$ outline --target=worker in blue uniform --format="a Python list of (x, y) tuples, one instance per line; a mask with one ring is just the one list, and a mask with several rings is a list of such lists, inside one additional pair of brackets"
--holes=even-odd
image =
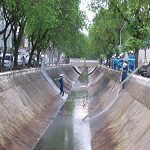
[(123, 60), (122, 56), (119, 56), (118, 59), (117, 70), (119, 70), (119, 72), (122, 68)]
[(113, 62), (113, 69), (116, 70), (117, 68), (118, 62), (118, 58), (115, 56), (114, 55)]
[(60, 83), (60, 95), (64, 96), (64, 86), (63, 75), (61, 73), (58, 79), (57, 77), (55, 80), (58, 80)]
[(135, 57), (133, 53), (133, 52), (132, 50), (129, 56), (129, 70), (132, 71), (134, 70), (135, 64)]

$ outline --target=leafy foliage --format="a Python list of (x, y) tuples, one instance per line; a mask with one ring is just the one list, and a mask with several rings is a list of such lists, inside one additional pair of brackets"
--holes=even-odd
[(90, 41), (90, 45), (91, 49), (95, 52), (95, 55), (100, 56), (104, 56), (104, 55), (108, 58), (110, 58), (113, 53), (120, 53), (118, 52), (119, 38), (120, 30), (122, 26), (122, 23), (123, 21), (121, 17), (118, 13), (114, 13), (114, 9), (112, 8), (108, 9), (101, 9), (98, 13), (96, 17), (94, 18), (94, 22), (90, 29), (89, 35)]
[[(95, 8), (95, 12), (99, 12), (97, 14), (101, 13), (104, 8), (106, 10), (105, 14), (108, 12), (112, 12), (113, 14), (113, 16), (117, 16), (119, 20), (114, 20), (114, 17), (111, 16), (109, 19), (107, 18), (112, 26), (112, 29), (114, 29), (113, 36), (114, 34), (115, 38), (118, 33), (118, 31), (116, 27), (116, 31), (114, 28), (115, 25), (117, 27), (121, 29), (121, 23), (123, 26), (123, 22), (127, 22), (126, 28), (124, 28), (124, 33), (122, 36), (123, 40), (127, 35), (128, 39), (122, 41), (124, 42), (124, 50), (129, 50), (129, 48), (133, 49), (135, 50), (136, 64), (136, 68), (138, 64), (138, 54), (139, 48), (143, 47), (143, 43), (145, 40), (145, 39), (149, 37), (149, 32), (147, 32), (149, 28), (150, 19), (149, 12), (150, 8), (149, 1), (147, 0), (131, 0), (133, 1), (125, 0), (104, 0), (98, 1), (100, 0), (94, 0), (92, 6), (94, 10)], [(111, 43), (110, 41), (105, 39), (106, 44), (105, 47)], [(111, 28), (107, 28), (107, 30), (110, 34), (112, 32)], [(104, 16), (101, 16), (103, 17), (98, 19), (101, 20), (104, 18)], [(113, 43), (117, 46), (118, 44), (115, 42)], [(97, 31), (97, 29), (93, 29), (95, 30), (96, 33)], [(99, 25), (102, 27), (100, 23)], [(97, 39), (95, 39), (95, 43)]]
[[(5, 28), (5, 30), (0, 31), (0, 35), (5, 33), (9, 25), (13, 28), (11, 28), (13, 35), (13, 40), (15, 59), (16, 70), (17, 68), (17, 60), (18, 50), (22, 43), (24, 37), (28, 38), (32, 45), (28, 66), (30, 67), (31, 63), (32, 57), (35, 53), (38, 54), (42, 51), (44, 51), (50, 46), (54, 46), (57, 50), (66, 52), (70, 56), (76, 56), (76, 54), (84, 54), (83, 50), (88, 45), (78, 39), (85, 40), (83, 35), (81, 34), (79, 29), (82, 29), (85, 24), (84, 22), (85, 14), (79, 10), (79, 6), (80, 2), (79, 0), (41, 0), (43, 1), (37, 0), (27, 0), (29, 1), (23, 0), (2, 0), (0, 3), (0, 7), (6, 10), (7, 17), (9, 18), (9, 24)], [(4, 19), (4, 15), (2, 12), (1, 17), (2, 15)], [(80, 52), (82, 51), (82, 53), (76, 53), (77, 51)]]

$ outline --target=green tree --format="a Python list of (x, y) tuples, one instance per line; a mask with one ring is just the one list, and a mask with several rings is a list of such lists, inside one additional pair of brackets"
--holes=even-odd
[(80, 1), (78, 0), (45, 0), (41, 1), (37, 0), (38, 1), (28, 0), (30, 1), (22, 0), (3, 0), (0, 2), (0, 6), (4, 5), (7, 11), (5, 11), (9, 19), (8, 25), (0, 32), (0, 34), (4, 34), (9, 25), (13, 36), (13, 40), (14, 56), (15, 56), (14, 63), (14, 69), (18, 68), (17, 64), (18, 50), (22, 43), (24, 36), (28, 38), (31, 44), (30, 59), (29, 57), (28, 67), (32, 66), (31, 65), (32, 56), (35, 54), (37, 55), (37, 59), (39, 59), (39, 55), (41, 51), (45, 51), (49, 47), (55, 47), (55, 49), (66, 52), (69, 56), (70, 55), (76, 54), (77, 50), (85, 49), (82, 47), (89, 45), (87, 44), (80, 43), (84, 36), (80, 33), (80, 29), (85, 25), (84, 20), (85, 16), (83, 14), (79, 9), (79, 5)]
[(30, 12), (27, 17), (27, 23), (26, 30), (25, 30), (27, 35), (31, 42), (32, 47), (28, 63), (28, 67), (32, 66), (31, 65), (31, 61), (34, 54), (37, 53), (38, 58), (41, 51), (46, 49), (48, 46), (51, 39), (55, 33), (55, 29), (58, 27), (59, 23), (59, 18), (58, 20), (59, 13), (60, 13), (57, 5), (57, 1), (44, 0), (42, 1), (37, 1), (33, 3), (32, 8), (30, 11)]
[[(149, 1), (147, 0), (133, 0), (131, 1), (127, 0), (121, 1), (123, 0), (112, 0), (106, 1), (108, 0), (102, 0), (103, 4), (106, 4), (108, 9), (113, 6), (117, 13), (118, 13), (122, 16), (123, 20), (127, 22), (128, 27), (128, 31), (130, 34), (130, 38), (128, 41), (133, 41), (131, 40), (130, 39), (134, 39), (135, 41), (130, 43), (135, 50), (135, 57), (136, 59), (135, 64), (136, 68), (138, 65), (138, 61), (139, 49), (143, 44), (144, 39), (145, 41), (145, 37), (148, 37), (148, 34), (145, 35), (145, 32), (142, 31), (146, 31), (149, 26), (149, 18), (150, 20), (149, 12), (150, 8)], [(93, 6), (99, 6), (95, 9), (102, 7), (102, 3), (99, 2), (101, 1), (95, 0)], [(146, 33), (148, 33), (147, 31)]]
[(14, 68), (15, 70), (18, 69), (18, 62), (17, 64), (18, 56), (18, 50), (22, 43), (22, 41), (23, 37), (26, 24), (26, 18), (28, 17), (26, 17), (29, 10), (30, 3), (28, 1), (24, 0), (13, 0), (10, 2), (9, 9), (11, 10), (9, 14), (7, 15), (12, 16), (13, 20), (12, 24), (11, 22), (12, 37), (12, 41), (14, 52)]
[(57, 0), (53, 1), (48, 0), (44, 0), (44, 1), (36, 3), (35, 2), (32, 9), (32, 13), (29, 16), (27, 20), (27, 24), (26, 31), (30, 39), (32, 44), (32, 48), (30, 56), (28, 65), (30, 66), (31, 60), (34, 53), (37, 52), (39, 53), (42, 50), (46, 49), (48, 46), (53, 47), (55, 46), (58, 50), (66, 52), (68, 55), (68, 51), (72, 51), (73, 49), (73, 44), (75, 40), (75, 38), (77, 38), (78, 31), (83, 25), (83, 18), (81, 13), (79, 10), (79, 0), (73, 1), (75, 0), (69, 0), (71, 1), (66, 0), (61, 1)]
[(2, 73), (4, 70), (4, 60), (7, 50), (7, 41), (10, 36), (11, 32), (11, 26), (10, 26), (13, 20), (12, 16), (8, 16), (8, 12), (12, 11), (8, 9), (10, 8), (8, 6), (10, 5), (7, 5), (8, 1), (1, 1), (0, 5), (1, 11), (0, 16), (1, 20), (4, 20), (5, 21), (5, 25), (3, 29), (0, 31), (0, 35), (3, 35), (3, 39), (2, 37), (4, 43), (4, 47), (2, 60), (0, 65), (0, 69)]
[(95, 55), (100, 56), (106, 56), (107, 60), (109, 60), (113, 53), (119, 54), (118, 48), (120, 37), (120, 30), (122, 27), (123, 22), (122, 17), (118, 14), (120, 13), (114, 13), (115, 10), (111, 7), (109, 8), (111, 9), (100, 9), (98, 13), (94, 19), (93, 24), (90, 29), (89, 33), (90, 43), (90, 47), (95, 53)]
[(60, 28), (55, 29), (56, 33), (53, 37), (52, 42), (57, 47), (57, 51), (58, 50), (65, 52), (68, 56), (73, 57), (74, 54), (74, 57), (77, 53), (77, 51), (78, 51), (82, 52), (79, 49), (80, 46), (78, 46), (79, 42), (82, 42), (78, 39), (82, 36), (80, 30), (84, 25), (84, 21), (85, 17), (82, 11), (79, 10), (79, 1), (77, 0), (70, 0), (69, 2), (66, 0), (65, 2), (64, 0), (61, 8), (61, 12), (62, 12), (60, 17), (61, 23), (59, 27)]

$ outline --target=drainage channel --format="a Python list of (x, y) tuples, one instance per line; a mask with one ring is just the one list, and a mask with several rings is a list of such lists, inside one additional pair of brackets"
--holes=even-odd
[(87, 74), (85, 70), (78, 80), (74, 87), (70, 93), (66, 102), (56, 117), (53, 122), (42, 137), (34, 148), (33, 150), (91, 150), (91, 135), (89, 123), (88, 118), (85, 123), (82, 121), (83, 117), (87, 115), (88, 113), (88, 95), (86, 87), (88, 83)]

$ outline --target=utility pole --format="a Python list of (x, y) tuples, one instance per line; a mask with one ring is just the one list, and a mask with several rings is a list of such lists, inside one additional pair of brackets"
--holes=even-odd
[(121, 54), (122, 50), (122, 31), (124, 28), (127, 22), (126, 21), (120, 30), (120, 43), (118, 47), (118, 48)]

